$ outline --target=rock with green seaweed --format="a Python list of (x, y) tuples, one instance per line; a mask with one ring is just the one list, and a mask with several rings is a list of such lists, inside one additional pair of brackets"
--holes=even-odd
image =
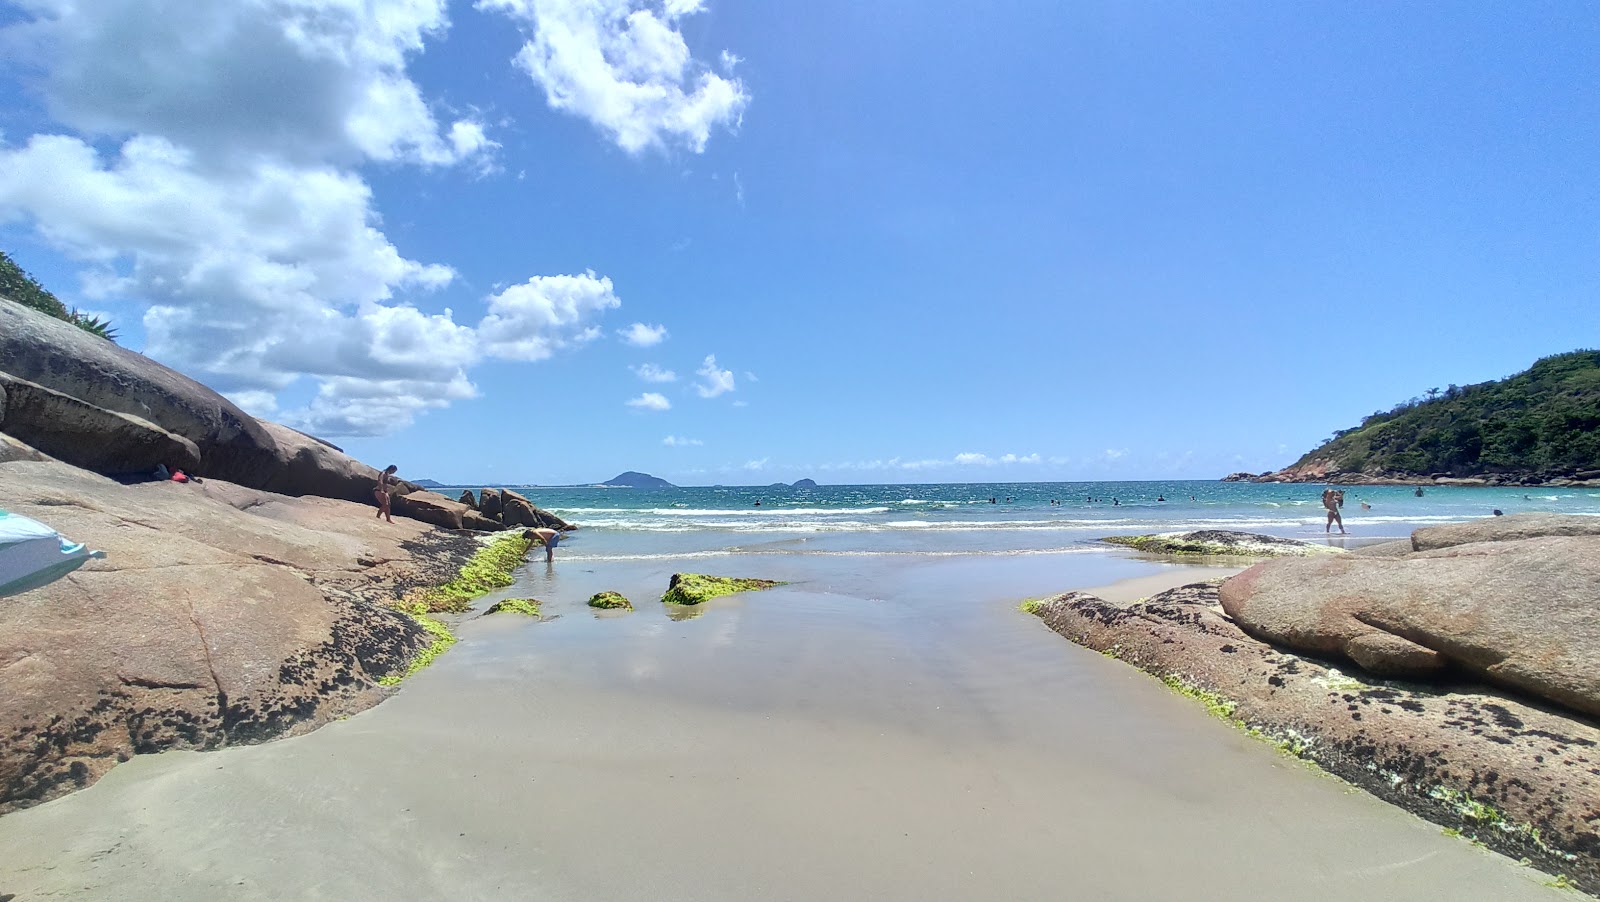
[(1275, 557), (1301, 557), (1322, 554), (1340, 554), (1344, 549), (1280, 537), (1227, 530), (1200, 530), (1149, 535), (1113, 536), (1102, 538), (1102, 542), (1128, 547), (1145, 553), (1184, 556)]
[(749, 578), (736, 578), (687, 573), (677, 573), (672, 576), (668, 589), (661, 599), (664, 603), (684, 605), (696, 605), (717, 597), (748, 591), (760, 590), (782, 585), (779, 581)]
[(1303, 657), (1250, 636), (1222, 612), (1216, 584), (1192, 584), (1128, 604), (1116, 604), (1082, 592), (1070, 592), (1026, 606), (1055, 631), (1079, 644), (1140, 668), (1226, 722), (1371, 793), (1514, 859), (1523, 858), (1551, 874), (1565, 874), (1575, 886), (1592, 893), (1600, 887), (1600, 771), (1593, 770), (1594, 751), (1600, 748), (1600, 726), (1489, 686), (1455, 681), (1440, 685), (1341, 673), (1326, 661)]
[(468, 610), (470, 601), (495, 589), (511, 585), (513, 571), (523, 561), (531, 543), (528, 537), (521, 532), (500, 533), (485, 544), (463, 565), (455, 578), (442, 585), (416, 590), (406, 599), (409, 605), (422, 604), (428, 612), (462, 612)]
[(430, 665), (436, 658), (456, 643), (457, 639), (447, 625), (427, 615), (426, 611), (414, 609), (406, 611), (418, 624), (432, 636), (432, 642), (416, 654), (403, 671), (393, 672), (379, 679), (379, 684), (385, 686), (394, 686)]
[(610, 591), (603, 591), (592, 596), (586, 604), (590, 607), (600, 609), (610, 609), (633, 610), (633, 605), (628, 599), (619, 593)]
[(526, 598), (514, 598), (503, 600), (495, 604), (487, 610), (485, 614), (506, 613), (517, 613), (536, 618), (541, 618), (541, 602), (536, 599)]

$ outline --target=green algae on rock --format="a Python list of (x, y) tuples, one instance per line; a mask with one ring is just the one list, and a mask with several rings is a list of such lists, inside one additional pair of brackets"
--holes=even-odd
[(488, 609), (485, 613), (489, 614), (509, 612), (522, 614), (536, 618), (541, 618), (541, 602), (535, 599), (527, 598), (514, 598), (500, 601)]
[(437, 657), (456, 643), (457, 639), (447, 625), (429, 616), (422, 610), (407, 610), (408, 614), (433, 637), (430, 644), (415, 655), (403, 672), (393, 672), (379, 679), (378, 684), (385, 686), (394, 686), (430, 665)]
[(1113, 536), (1102, 538), (1101, 542), (1129, 547), (1144, 553), (1195, 556), (1301, 557), (1320, 554), (1341, 553), (1344, 549), (1286, 538), (1226, 530), (1200, 530), (1149, 535)]
[(512, 584), (512, 571), (523, 561), (532, 541), (521, 531), (499, 534), (483, 546), (463, 565), (455, 578), (442, 585), (416, 591), (406, 600), (411, 604), (423, 604), (429, 612), (462, 612), (468, 610), (470, 600), (496, 589)]
[(713, 598), (736, 593), (770, 588), (784, 584), (778, 581), (749, 578), (735, 578), (686, 573), (677, 573), (672, 576), (668, 589), (661, 599), (665, 603), (685, 605), (696, 605)]
[(597, 593), (586, 602), (589, 607), (600, 609), (614, 609), (633, 610), (633, 606), (629, 600), (619, 593), (608, 591)]

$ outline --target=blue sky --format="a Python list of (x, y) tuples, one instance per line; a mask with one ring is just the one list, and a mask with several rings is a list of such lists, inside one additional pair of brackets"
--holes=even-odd
[(1580, 4), (764, 3), (682, 0), (396, 0), (377, 18), (347, 0), (253, 0), (197, 12), (187, 0), (110, 0), (76, 12), (63, 0), (1, 5), (0, 245), (67, 301), (111, 316), (131, 346), (219, 388), (252, 412), (325, 435), (367, 461), (446, 481), (572, 484), (643, 469), (682, 484), (1206, 478), (1285, 465), (1333, 431), (1431, 387), (1503, 377), (1547, 354), (1595, 344), (1600, 318), (1600, 13)]

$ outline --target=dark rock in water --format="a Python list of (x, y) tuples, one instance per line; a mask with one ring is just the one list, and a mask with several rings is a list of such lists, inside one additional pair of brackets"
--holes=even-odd
[(1600, 536), (1600, 517), (1595, 517), (1541, 513), (1522, 513), (1507, 516), (1422, 528), (1412, 534), (1411, 544), (1414, 550), (1423, 551), (1478, 542), (1493, 542), (1551, 536)]
[(105, 409), (28, 381), (0, 373), (0, 429), (43, 453), (81, 467), (108, 474), (150, 473), (158, 464), (192, 473), (200, 469), (200, 453), (195, 443), (142, 418)]
[(486, 611), (485, 615), (500, 613), (517, 613), (536, 618), (542, 618), (542, 603), (535, 599), (519, 599), (505, 599), (493, 605)]
[(797, 489), (811, 489), (818, 488), (818, 484), (814, 481), (808, 478), (804, 478), (793, 483), (791, 487)]
[(663, 479), (634, 471), (627, 471), (599, 485), (615, 487), (650, 488), (676, 488), (673, 484)]
[(1600, 593), (1600, 536), (1554, 536), (1470, 543), (1397, 557), (1343, 555), (1317, 559), (1281, 560), (1260, 564), (1222, 584), (1221, 605), (1246, 631), (1263, 640), (1308, 653), (1349, 658), (1375, 673), (1427, 677), (1448, 663), (1485, 681), (1522, 691), (1590, 715), (1600, 715), (1600, 619), (1593, 615)]
[(469, 490), (463, 490), (458, 500), (458, 502), (466, 505), (475, 511), (478, 510), (478, 504), (475, 495)]
[(784, 585), (778, 581), (748, 578), (736, 578), (686, 573), (676, 573), (671, 577), (668, 590), (662, 597), (663, 602), (681, 605), (696, 605), (716, 597), (748, 591), (754, 591)]
[(1286, 652), (1249, 635), (1219, 612), (1216, 585), (1198, 584), (1175, 589), (1124, 607), (1085, 593), (1069, 593), (1025, 606), (1057, 632), (1080, 645), (1108, 654), (1161, 678), (1169, 687), (1204, 704), (1215, 715), (1277, 745), (1283, 752), (1311, 761), (1375, 795), (1517, 859), (1526, 857), (1549, 872), (1567, 874), (1592, 893), (1600, 884), (1600, 774), (1593, 765), (1600, 729), (1584, 718), (1567, 716), (1487, 688), (1461, 685), (1428, 686), (1370, 679), (1342, 673), (1323, 661)]
[(1241, 471), (1232, 473), (1227, 476), (1222, 478), (1222, 482), (1253, 482), (1268, 474), (1261, 474), (1259, 475)]
[(522, 526), (553, 529), (560, 531), (570, 531), (577, 527), (556, 516), (536, 507), (525, 497), (514, 491), (507, 489), (502, 491), (502, 500), (501, 521), (508, 527)]
[(1274, 536), (1225, 530), (1201, 530), (1188, 532), (1150, 535), (1105, 537), (1101, 541), (1155, 554), (1269, 557), (1341, 553), (1338, 548)]
[(421, 489), (403, 494), (395, 493), (391, 500), (392, 511), (424, 522), (451, 529), (464, 529), (463, 516), (471, 510), (465, 505), (433, 492)]
[[(140, 418), (195, 445), (202, 460), (197, 473), (256, 487), (279, 466), (278, 447), (260, 423), (213, 390), (150, 359), (92, 335), (79, 328), (10, 301), (0, 300), (0, 371), (105, 410)], [(55, 454), (66, 462), (77, 463), (69, 456)]]
[(484, 488), (479, 491), (479, 510), (484, 516), (499, 519), (502, 515), (503, 496), (500, 489)]
[(607, 591), (594, 594), (587, 602), (587, 606), (599, 609), (618, 609), (631, 611), (635, 608), (628, 599), (619, 593)]

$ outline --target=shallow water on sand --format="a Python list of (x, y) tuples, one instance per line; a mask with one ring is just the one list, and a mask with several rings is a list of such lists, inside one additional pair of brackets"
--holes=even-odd
[[(655, 600), (680, 561), (536, 562), (507, 593), (545, 600), (545, 623), (507, 614), (463, 623), (461, 643), (382, 706), (300, 738), (207, 754), (175, 753), (134, 759), (88, 790), (0, 820), (0, 891), (84, 899), (542, 899), (575, 900), (928, 899), (1562, 899), (1538, 874), (1466, 843), (1247, 738), (1135, 669), (1074, 646), (1015, 609), (1019, 598), (1153, 574), (1164, 566), (1116, 554), (1077, 554), (932, 558), (734, 559), (718, 571), (794, 580), (793, 584), (671, 613)], [(631, 614), (594, 614), (582, 602), (600, 588), (624, 591), (640, 608)]]

